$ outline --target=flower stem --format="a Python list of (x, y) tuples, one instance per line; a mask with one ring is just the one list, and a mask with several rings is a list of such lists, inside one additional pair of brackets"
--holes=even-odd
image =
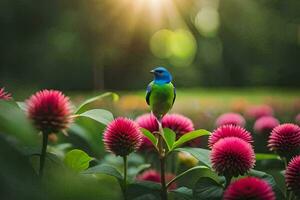
[(124, 156), (123, 159), (124, 164), (123, 162), (124, 166), (124, 178), (123, 181), (124, 179), (123, 186), (124, 200), (128, 199), (126, 198), (126, 194), (127, 180), (127, 156)]
[(229, 186), (231, 182), (232, 176), (225, 176), (225, 181), (226, 179), (225, 185), (225, 189)]
[(162, 123), (158, 121), (159, 127), (158, 143), (158, 147), (160, 159), (160, 165), (161, 183), (161, 199), (163, 200), (167, 200), (167, 190), (165, 176), (165, 169), (166, 165), (165, 162), (166, 158), (164, 146), (163, 141), (163, 133), (164, 135), (163, 129), (161, 124)]
[(43, 138), (42, 147), (40, 158), (39, 176), (42, 178), (43, 174), (45, 160), (47, 147), (48, 141), (48, 133), (43, 132), (42, 135)]

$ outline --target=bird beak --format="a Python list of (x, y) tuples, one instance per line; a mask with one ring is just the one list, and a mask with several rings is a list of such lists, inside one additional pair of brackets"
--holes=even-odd
[(150, 73), (154, 74), (156, 72), (153, 70), (151, 70)]

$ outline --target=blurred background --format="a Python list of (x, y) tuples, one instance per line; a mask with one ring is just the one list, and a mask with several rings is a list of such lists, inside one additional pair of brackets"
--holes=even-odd
[(1, 0), (0, 5), (0, 36), (1, 40), (0, 51), (0, 84), (11, 90), (30, 88), (55, 88), (65, 90), (87, 91), (92, 90), (125, 90), (144, 89), (151, 77), (148, 71), (155, 66), (160, 65), (166, 66), (174, 75), (176, 86), (180, 88), (185, 87), (252, 87), (257, 86), (299, 88), (300, 60), (300, 0), (228, 0), (224, 1), (214, 0), (58, 0), (45, 1), (23, 0)]

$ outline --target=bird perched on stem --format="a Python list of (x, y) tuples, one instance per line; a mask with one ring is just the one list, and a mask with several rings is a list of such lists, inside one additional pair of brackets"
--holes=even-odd
[(174, 103), (176, 96), (176, 91), (174, 86), (171, 81), (172, 81), (172, 76), (168, 70), (163, 67), (158, 67), (154, 69), (150, 71), (150, 72), (154, 74), (154, 81), (150, 82), (147, 88), (146, 97), (147, 104), (150, 105), (151, 110), (155, 116), (160, 122), (162, 118), (170, 109), (171, 109)]

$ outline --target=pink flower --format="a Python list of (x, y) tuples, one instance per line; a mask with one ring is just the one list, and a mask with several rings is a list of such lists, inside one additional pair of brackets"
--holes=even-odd
[(151, 169), (146, 171), (145, 171), (141, 174), (137, 176), (137, 180), (142, 181), (150, 181), (160, 183), (161, 180), (160, 173), (155, 170)]
[(238, 200), (242, 199), (265, 200), (275, 200), (275, 194), (272, 189), (272, 188), (269, 184), (269, 183), (264, 180), (258, 178), (252, 177), (246, 177), (238, 180), (230, 184), (224, 193), (224, 195), (223, 199), (226, 200)]
[(283, 124), (278, 126), (274, 128), (269, 137), (268, 144), (269, 149), (278, 153), (280, 156), (289, 158), (290, 157), (296, 154), (299, 149), (300, 145), (300, 127), (297, 125), (289, 123), (285, 124)]
[(245, 125), (245, 120), (243, 116), (237, 113), (226, 113), (221, 115), (217, 118), (216, 123), (216, 127), (218, 127), (224, 125), (228, 125), (230, 124), (239, 126), (244, 127)]
[(249, 170), (254, 167), (255, 161), (255, 156), (254, 151), (251, 145), (247, 142), (239, 138), (235, 137), (228, 137), (221, 139), (213, 145), (210, 157), (211, 159), (213, 169), (220, 175), (223, 175), (227, 177), (237, 176), (245, 174)]
[(264, 116), (273, 116), (274, 112), (272, 107), (268, 105), (258, 105), (254, 106), (250, 106), (246, 111), (246, 115), (250, 118), (255, 119), (257, 119)]
[(275, 118), (271, 116), (265, 116), (256, 120), (255, 125), (254, 123), (254, 128), (255, 132), (260, 133), (264, 133), (269, 134), (273, 129), (274, 128), (280, 124), (278, 120)]
[[(162, 120), (162, 124), (163, 128), (168, 128), (172, 130), (176, 133), (176, 139), (178, 139), (183, 135), (187, 133), (195, 130), (194, 127), (192, 120), (182, 115), (178, 114), (168, 114), (164, 116)], [(199, 138), (189, 142), (188, 145), (193, 146), (195, 146), (200, 143)]]
[(11, 94), (6, 92), (4, 88), (0, 88), (0, 100), (10, 100), (11, 98)]
[(300, 125), (300, 114), (298, 114), (295, 118), (295, 122), (299, 125)]
[(213, 131), (209, 138), (209, 147), (212, 148), (214, 144), (220, 140), (221, 139), (228, 137), (237, 137), (249, 143), (251, 143), (253, 142), (251, 134), (246, 130), (243, 128), (239, 126), (231, 125), (224, 125), (220, 127)]
[(295, 157), (289, 162), (289, 163), (286, 169), (285, 176), (287, 187), (291, 190), (297, 195), (300, 197), (300, 155)]
[(168, 128), (174, 131), (176, 134), (177, 139), (186, 133), (190, 132), (194, 130), (194, 126), (192, 121), (188, 118), (182, 115), (178, 114), (168, 114), (164, 116), (162, 120), (162, 124), (163, 128)]
[(63, 130), (67, 128), (71, 121), (72, 121), (71, 114), (72, 113), (69, 98), (63, 95), (62, 92), (54, 90), (43, 90), (38, 92), (33, 95), (26, 101), (27, 107), (27, 113), (29, 117), (33, 122), (37, 128), (39, 130), (43, 132), (48, 134), (52, 133), (56, 133)]
[(130, 154), (132, 152), (137, 150), (140, 146), (142, 142), (142, 134), (137, 123), (129, 119), (120, 117), (109, 123), (103, 135), (103, 140), (105, 147), (108, 151), (113, 153), (118, 156), (126, 156)]
[[(161, 180), (160, 173), (155, 170), (151, 169), (146, 171), (145, 171), (141, 174), (137, 176), (137, 180), (140, 181), (149, 181), (159, 183), (161, 183)], [(168, 182), (172, 180), (172, 179), (176, 177), (175, 175), (170, 173), (166, 173), (165, 178), (167, 183)], [(170, 190), (178, 188), (176, 183), (172, 183), (169, 188)]]
[[(156, 118), (153, 114), (144, 114), (138, 117), (137, 117), (136, 121), (140, 127), (146, 129), (152, 133), (153, 133), (159, 130), (158, 124)], [(143, 142), (142, 140), (141, 150), (150, 149), (154, 148), (153, 147), (152, 143), (150, 141), (147, 137), (143, 136), (142, 137)]]

